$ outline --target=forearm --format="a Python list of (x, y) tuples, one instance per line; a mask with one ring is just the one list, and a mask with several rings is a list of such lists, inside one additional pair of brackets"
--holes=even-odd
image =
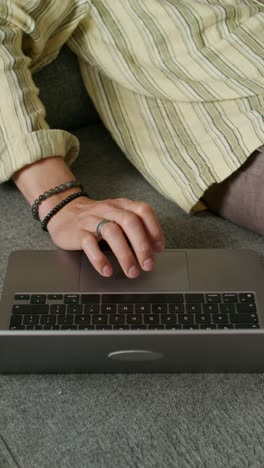
[[(0, 184), (12, 178), (31, 204), (42, 192), (42, 188), (49, 189), (58, 181), (63, 182), (75, 178), (68, 168), (78, 155), (79, 149), (79, 143), (77, 138), (64, 130), (56, 129), (50, 129), (45, 119), (45, 108), (39, 97), (39, 90), (33, 81), (32, 72), (34, 61), (39, 64), (41, 50), (45, 50), (50, 58), (51, 53), (56, 56), (60, 48), (60, 42), (65, 37), (60, 28), (58, 19), (66, 29), (76, 27), (76, 22), (80, 20), (79, 10), (71, 7), (71, 0), (61, 2), (57, 0), (43, 2), (48, 7), (38, 16), (40, 2), (36, 0), (29, 2), (19, 0), (5, 1), (0, 0), (0, 144)], [(61, 39), (55, 41), (57, 52), (52, 45), (50, 51), (48, 44), (50, 34), (52, 34), (52, 44), (54, 39), (54, 23), (58, 29), (57, 33)], [(49, 201), (41, 203), (41, 212), (44, 206), (53, 205), (55, 198), (51, 197)], [(41, 60), (46, 59), (44, 55)]]
[[(65, 162), (63, 158), (59, 156), (55, 157), (51, 157), (40, 160), (23, 168), (15, 173), (12, 179), (18, 188), (30, 204), (31, 206), (37, 198), (46, 191), (56, 186), (71, 180), (76, 180), (76, 178)], [(73, 187), (63, 192), (56, 194), (45, 200), (39, 205), (39, 215), (41, 220), (45, 217), (50, 210), (58, 203), (71, 194), (82, 190), (78, 187)]]

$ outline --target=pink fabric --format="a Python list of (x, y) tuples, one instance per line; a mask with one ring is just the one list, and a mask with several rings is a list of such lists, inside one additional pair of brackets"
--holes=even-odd
[(219, 184), (214, 184), (207, 190), (202, 198), (208, 206), (209, 210), (220, 216), (229, 220), (238, 225), (242, 226), (258, 233), (264, 235), (264, 145), (252, 154), (242, 166), (229, 177)]

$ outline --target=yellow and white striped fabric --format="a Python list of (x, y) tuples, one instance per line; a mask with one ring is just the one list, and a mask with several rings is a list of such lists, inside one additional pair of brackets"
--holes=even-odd
[(142, 174), (158, 191), (188, 212), (206, 208), (199, 200), (212, 183), (221, 181), (241, 166), (252, 152), (264, 144), (264, 0), (80, 0), (1, 0), (0, 11), (0, 181), (8, 180), (16, 170), (43, 157), (62, 155), (70, 166), (78, 154), (78, 140), (66, 131), (50, 129), (45, 119), (45, 112), (32, 79), (32, 73), (42, 68), (56, 57), (64, 42), (77, 54), (84, 83), (104, 123), (121, 149)]

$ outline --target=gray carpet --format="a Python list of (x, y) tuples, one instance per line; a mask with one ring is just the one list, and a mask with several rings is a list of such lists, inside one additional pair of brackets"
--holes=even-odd
[[(218, 374), (92, 375), (0, 375), (0, 468), (80, 468), (84, 467), (93, 468), (219, 468), (264, 468), (264, 379), (262, 374)], [(108, 133), (102, 128), (80, 81), (74, 56), (64, 48), (58, 60), (35, 76), (35, 81), (41, 88), (41, 97), (47, 108), (47, 118), (52, 127), (62, 128), (83, 127), (74, 132), (80, 139), (82, 153), (72, 169), (91, 196), (98, 199), (120, 196), (148, 201), (154, 207), (165, 232), (168, 248), (251, 248), (264, 256), (264, 238), (207, 213), (190, 217), (157, 193), (138, 173), (116, 147)], [(16, 249), (51, 249), (55, 248), (48, 236), (32, 218), (28, 204), (11, 183), (0, 184), (0, 295), (9, 253)]]

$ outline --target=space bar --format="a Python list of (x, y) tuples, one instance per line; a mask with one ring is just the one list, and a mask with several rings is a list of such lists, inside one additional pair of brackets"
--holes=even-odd
[(102, 303), (165, 303), (169, 302), (178, 303), (183, 303), (183, 294), (127, 294), (102, 294)]

